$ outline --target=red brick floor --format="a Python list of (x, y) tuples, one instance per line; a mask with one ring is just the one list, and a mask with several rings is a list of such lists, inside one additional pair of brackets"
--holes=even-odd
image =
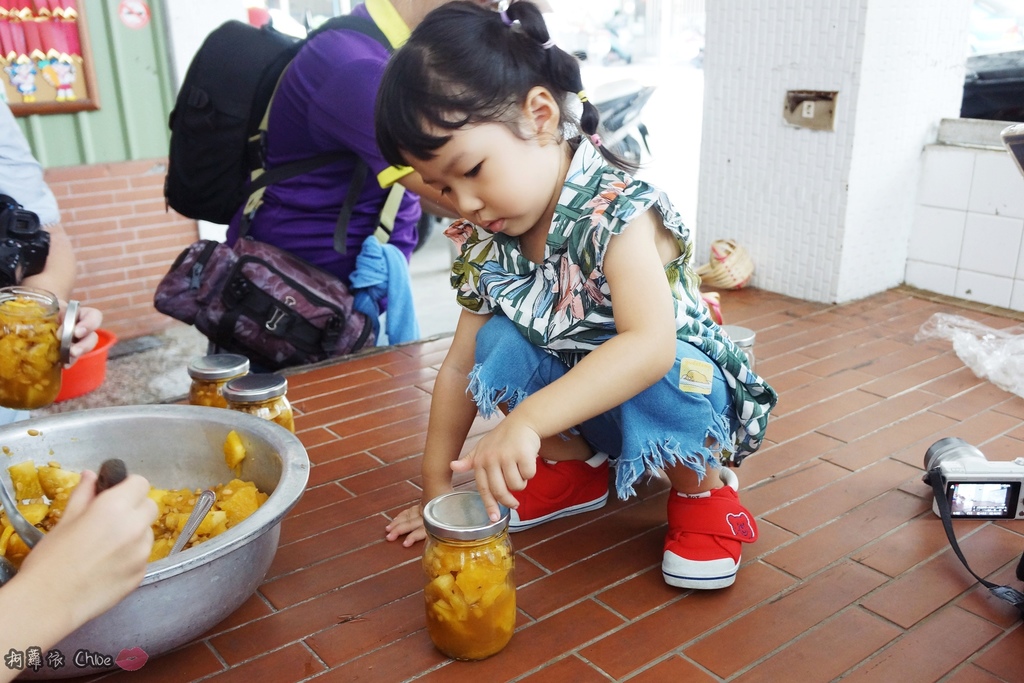
[[(289, 394), (299, 414), (296, 424), (313, 464), (308, 491), (283, 522), (280, 549), (263, 586), (235, 614), (193, 643), (147, 664), (140, 674), (109, 675), (104, 681), (445, 681), (802, 681), (1024, 681), (1024, 631), (1014, 610), (974, 582), (955, 557), (930, 506), (930, 490), (921, 481), (923, 455), (930, 444), (944, 436), (959, 436), (999, 461), (1024, 455), (1024, 400), (976, 377), (942, 340), (914, 342), (919, 327), (935, 312), (954, 312), (1002, 329), (1018, 322), (995, 312), (922, 298), (901, 288), (842, 306), (813, 304), (755, 290), (722, 293), (726, 321), (756, 330), (758, 369), (782, 395), (762, 448), (739, 468), (743, 500), (758, 517), (761, 539), (747, 548), (736, 585), (717, 592), (689, 592), (665, 586), (659, 570), (667, 488), (658, 479), (645, 483), (638, 498), (515, 535), (519, 625), (507, 649), (479, 663), (449, 662), (433, 648), (424, 628), (420, 551), (383, 540), (386, 521), (418, 498), (419, 469), (432, 383), (450, 340), (429, 341), (294, 374)], [(1024, 547), (1023, 523), (962, 521), (955, 525), (973, 569), (995, 582), (1017, 585), (1013, 571)]]

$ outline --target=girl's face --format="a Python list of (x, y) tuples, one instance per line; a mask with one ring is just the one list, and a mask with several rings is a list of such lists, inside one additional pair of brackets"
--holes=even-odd
[(491, 232), (499, 232), (512, 236), (521, 236), (536, 228), (547, 233), (568, 166), (567, 145), (548, 129), (557, 125), (557, 115), (552, 119), (546, 114), (539, 119), (528, 113), (520, 124), (525, 136), (519, 137), (504, 123), (484, 123), (467, 126), (452, 132), (452, 137), (436, 151), (436, 156), (429, 160), (410, 159), (410, 163), (427, 184), (441, 191), (453, 204), (461, 216)]

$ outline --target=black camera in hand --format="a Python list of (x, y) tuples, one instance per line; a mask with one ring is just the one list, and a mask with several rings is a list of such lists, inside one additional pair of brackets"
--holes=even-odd
[(50, 234), (42, 228), (37, 214), (24, 209), (22, 205), (7, 195), (0, 195), (0, 288), (20, 284), (24, 278), (37, 274), (43, 270), (49, 253), (50, 243)]
[[(1024, 482), (1024, 457), (1015, 460), (990, 462), (979, 449), (956, 437), (948, 437), (939, 440), (927, 449), (924, 459), (925, 473), (924, 481), (932, 486), (931, 476), (939, 476), (953, 518), (988, 519), (1024, 519), (1024, 500), (1021, 495)], [(937, 503), (933, 500), (933, 512), (941, 517)]]

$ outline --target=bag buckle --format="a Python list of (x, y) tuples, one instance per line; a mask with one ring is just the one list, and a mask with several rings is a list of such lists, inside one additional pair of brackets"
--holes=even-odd
[(272, 332), (276, 332), (279, 324), (288, 316), (287, 312), (281, 308), (275, 307), (269, 318), (264, 325), (267, 330)]
[(199, 289), (201, 282), (201, 278), (204, 268), (204, 264), (198, 261), (192, 265), (189, 283), (189, 290), (192, 291)]

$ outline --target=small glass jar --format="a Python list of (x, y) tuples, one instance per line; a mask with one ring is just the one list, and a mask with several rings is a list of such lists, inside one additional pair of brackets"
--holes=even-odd
[(479, 494), (474, 491), (458, 491), (437, 497), (424, 506), (423, 519), (427, 535), (422, 563), (426, 579), (425, 596), (427, 630), (436, 648), (448, 657), (460, 660), (480, 660), (499, 652), (511, 639), (516, 623), (516, 603), (513, 553), (508, 532), (509, 513), (506, 509), (498, 522), (490, 522)]
[(257, 416), (276, 423), (294, 433), (295, 429), (293, 411), (286, 396), (287, 386), (286, 378), (277, 374), (248, 374), (228, 381), (222, 389), (222, 394), (227, 403), (227, 408)]
[(722, 328), (725, 333), (746, 357), (751, 370), (756, 372), (754, 346), (756, 334), (753, 330), (745, 327), (733, 325), (724, 325)]
[(243, 355), (226, 353), (209, 355), (193, 359), (188, 366), (188, 373), (192, 380), (189, 391), (189, 404), (193, 405), (226, 408), (228, 404), (221, 393), (225, 384), (232, 379), (243, 376), (249, 372), (250, 360)]
[(60, 357), (59, 316), (59, 303), (56, 295), (44, 290), (15, 286), (0, 289), (0, 405), (13, 409), (30, 410), (49, 405), (55, 400), (60, 390), (62, 366)]

